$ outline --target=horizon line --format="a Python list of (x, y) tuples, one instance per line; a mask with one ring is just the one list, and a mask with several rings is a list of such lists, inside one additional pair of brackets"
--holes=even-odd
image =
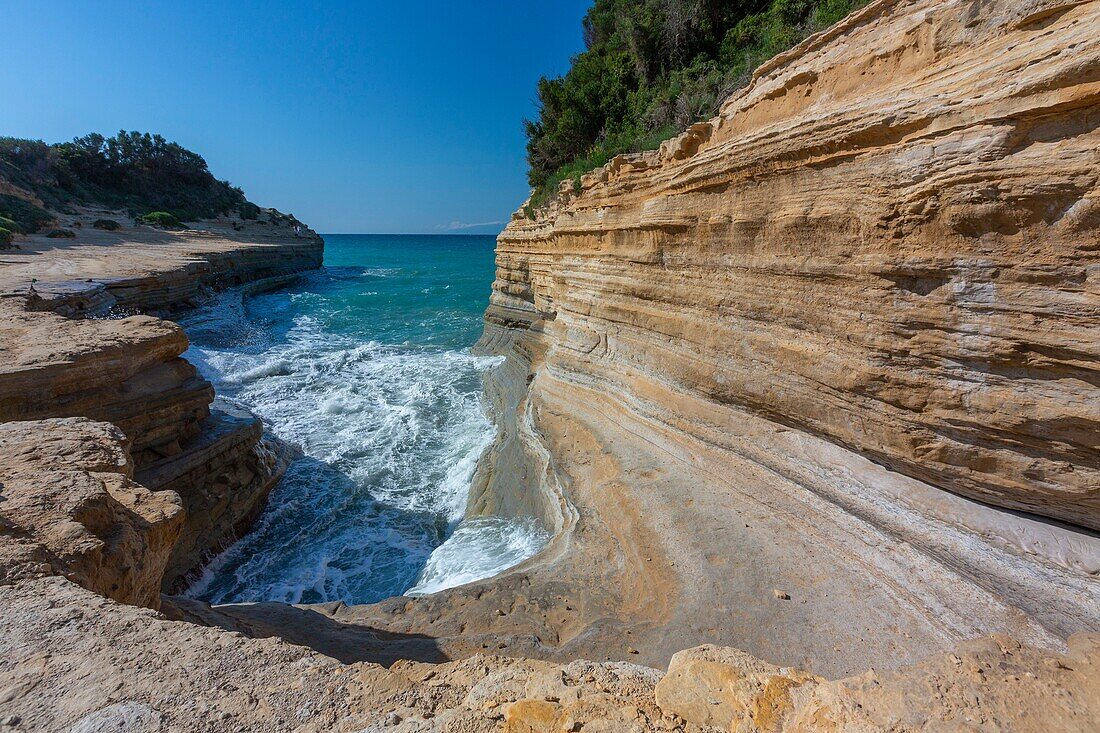
[(447, 236), (475, 237), (482, 236), (497, 236), (500, 232), (495, 233), (453, 232), (426, 232), (422, 233), (412, 232), (402, 232), (398, 233), (392, 232), (324, 232), (317, 231), (316, 233), (321, 236), (328, 235), (360, 235), (383, 236), (438, 236), (442, 237)]

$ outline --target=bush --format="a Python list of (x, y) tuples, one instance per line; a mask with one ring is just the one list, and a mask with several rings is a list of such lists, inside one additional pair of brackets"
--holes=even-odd
[(4, 216), (0, 216), (0, 228), (3, 228), (13, 233), (23, 233), (21, 228), (18, 223), (11, 219)]
[(0, 228), (0, 247), (5, 249), (11, 246), (13, 239), (13, 232), (6, 228)]
[(69, 229), (57, 228), (49, 231), (46, 235), (49, 238), (65, 238), (70, 239), (76, 237), (76, 233)]
[(14, 222), (22, 233), (32, 233), (37, 231), (53, 220), (52, 215), (45, 210), (25, 200), (12, 195), (0, 194), (0, 214), (5, 220)]
[(260, 212), (260, 210), (258, 206), (250, 202), (245, 201), (240, 208), (240, 218), (244, 220), (257, 220)]
[(180, 229), (182, 226), (177, 217), (168, 212), (160, 211), (155, 211), (145, 214), (140, 218), (143, 223), (168, 229)]
[[(240, 189), (213, 177), (203, 157), (158, 135), (121, 131), (114, 138), (92, 133), (69, 142), (50, 145), (40, 141), (0, 137), (0, 178), (32, 193), (50, 208), (60, 210), (75, 202), (91, 203), (131, 211), (168, 211), (181, 220), (210, 218), (241, 207), (246, 200)], [(0, 212), (18, 221), (22, 220), (0, 206)]]
[(560, 182), (601, 166), (617, 154), (657, 149), (661, 141), (697, 122), (712, 117), (725, 97), (747, 84), (756, 66), (866, 4), (866, 0), (596, 0), (582, 21), (586, 50), (575, 57), (566, 75), (537, 82), (538, 119), (525, 122), (529, 182), (536, 190), (534, 205), (554, 195)]
[(93, 228), (109, 231), (118, 231), (122, 226), (117, 221), (110, 219), (97, 219), (93, 224)]

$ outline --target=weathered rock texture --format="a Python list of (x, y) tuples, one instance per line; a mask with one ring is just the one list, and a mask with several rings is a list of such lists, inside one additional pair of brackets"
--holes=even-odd
[(0, 572), (5, 583), (42, 575), (62, 575), (88, 589), (118, 601), (158, 608), (161, 582), (171, 552), (183, 529), (184, 515), (178, 496), (170, 492), (154, 492), (134, 482), (128, 442), (118, 427), (81, 418), (0, 423)]
[(879, 2), (763, 66), (747, 88), (724, 103), (720, 116), (649, 154), (622, 156), (585, 179), (577, 197), (566, 184), (560, 202), (531, 221), (519, 213), (498, 241), (498, 277), (487, 321), (501, 330), (540, 324), (548, 350), (545, 369), (558, 381), (598, 386), (632, 407), (674, 421), (698, 422), (678, 402), (681, 393), (746, 410), (857, 450), (902, 473), (981, 501), (1100, 529), (1100, 298), (1096, 289), (1100, 224), (1100, 6), (1094, 2), (909, 2)]
[[(1038, 650), (1002, 637), (986, 638), (914, 666), (831, 681), (794, 669), (776, 667), (732, 649), (704, 647), (677, 654), (667, 673), (629, 663), (578, 661), (563, 665), (482, 654), (438, 665), (406, 660), (384, 668), (367, 658), (344, 663), (278, 639), (257, 639), (169, 620), (147, 609), (119, 605), (58, 578), (43, 578), (0, 588), (0, 717), (15, 731), (341, 731), (411, 733), (530, 733), (674, 731), (684, 733), (715, 731), (767, 732), (996, 730), (1082, 732), (1095, 730), (1100, 721), (1100, 638), (1092, 634), (1072, 638), (1066, 655)], [(302, 625), (325, 623), (310, 611), (299, 610)]]
[[(75, 240), (61, 242), (43, 237), (20, 238), (20, 248), (0, 257), (0, 421), (33, 421), (47, 438), (57, 423), (48, 418), (81, 416), (117, 425), (127, 436), (138, 482), (149, 490), (177, 492), (184, 499), (183, 528), (158, 573), (167, 589), (178, 586), (193, 569), (248, 528), (286, 467), (288, 450), (263, 439), (263, 426), (256, 417), (230, 408), (211, 408), (215, 390), (182, 356), (189, 343), (178, 325), (147, 314), (108, 319), (96, 317), (148, 311), (163, 314), (194, 304), (219, 288), (245, 284), (254, 288), (278, 286), (300, 271), (320, 266), (324, 244), (312, 231), (299, 238), (287, 226), (266, 221), (244, 222), (228, 219), (197, 223), (189, 231), (176, 233), (128, 226), (109, 233), (82, 226)], [(65, 215), (68, 224), (100, 215), (101, 211)]]

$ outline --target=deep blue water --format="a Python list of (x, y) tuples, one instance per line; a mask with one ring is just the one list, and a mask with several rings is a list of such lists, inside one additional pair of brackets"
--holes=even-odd
[(533, 520), (473, 519), (461, 522), (470, 480), (477, 458), (494, 435), (481, 406), (481, 374), (498, 360), (473, 356), (468, 349), (478, 336), (493, 274), (493, 236), (326, 235), (325, 267), (285, 290), (251, 297), (229, 291), (182, 322), (193, 344), (186, 354), (214, 384), (220, 397), (255, 411), (275, 435), (298, 446), (305, 455), (293, 463), (252, 532), (214, 559), (187, 594), (216, 603), (273, 600), (289, 602), (372, 602), (398, 594), (430, 592), (494, 574), (535, 553), (546, 537)]

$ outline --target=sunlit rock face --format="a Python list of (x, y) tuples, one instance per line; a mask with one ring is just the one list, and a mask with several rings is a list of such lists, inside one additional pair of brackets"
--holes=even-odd
[[(311, 232), (299, 238), (286, 226), (241, 224), (222, 219), (195, 223), (199, 231), (168, 233), (135, 226), (104, 233), (82, 228), (77, 251), (59, 249), (43, 234), (20, 238), (21, 249), (6, 255), (0, 271), (0, 467), (20, 491), (20, 502), (5, 501), (13, 525), (28, 533), (36, 571), (58, 573), (116, 600), (156, 607), (160, 590), (179, 590), (203, 562), (248, 529), (286, 468), (288, 449), (264, 438), (260, 419), (226, 405), (213, 405), (214, 389), (183, 356), (189, 340), (177, 323), (141, 313), (172, 314), (225, 287), (274, 287), (323, 262), (323, 241)], [(85, 470), (79, 459), (84, 449), (114, 444), (122, 468)], [(50, 523), (63, 523), (63, 531), (47, 530)], [(0, 489), (0, 500), (7, 500), (10, 489)], [(58, 467), (71, 460), (71, 470)]]
[(718, 116), (649, 153), (621, 157), (583, 178), (579, 193), (566, 181), (557, 200), (538, 212), (518, 212), (498, 241), (497, 274), (483, 343), (490, 349), (519, 333), (516, 359), (543, 359), (547, 381), (596, 388), (632, 412), (665, 423), (669, 433), (701, 434), (714, 419), (685, 408), (686, 396), (753, 413), (845, 446), (905, 475), (983, 502), (1100, 529), (1100, 297), (1097, 286), (1100, 215), (1100, 2), (878, 2), (763, 66), (748, 87), (725, 102)]

